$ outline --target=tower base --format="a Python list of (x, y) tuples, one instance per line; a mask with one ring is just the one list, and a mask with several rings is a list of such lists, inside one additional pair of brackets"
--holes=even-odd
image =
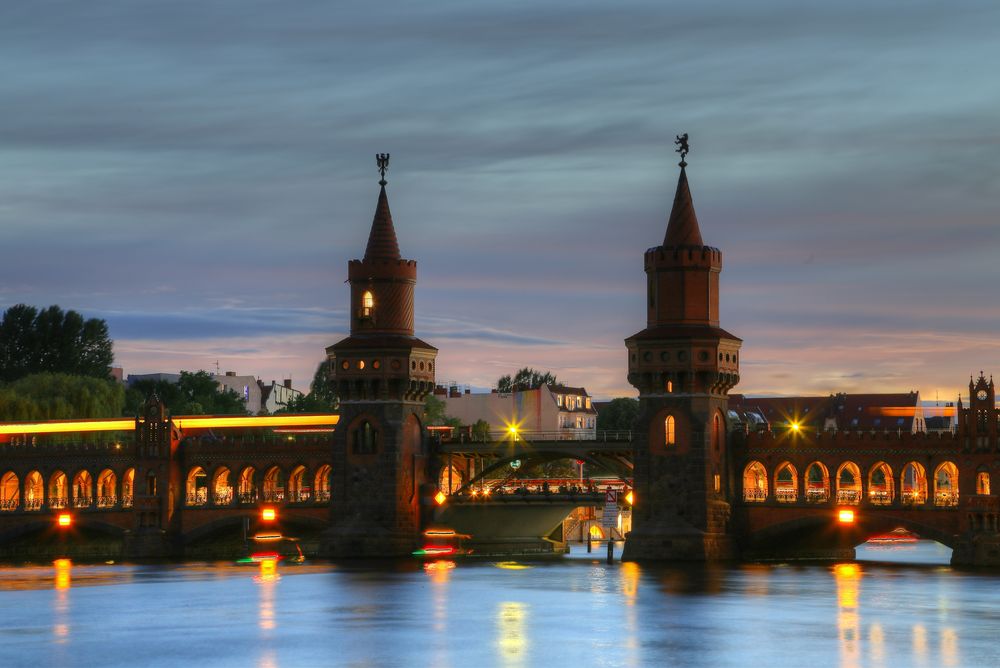
[(699, 562), (732, 560), (735, 556), (734, 546), (730, 537), (724, 534), (702, 532), (689, 527), (652, 526), (639, 531), (634, 530), (627, 535), (622, 557), (622, 561), (695, 561)]
[(417, 547), (417, 536), (407, 531), (393, 531), (380, 527), (364, 526), (351, 523), (335, 526), (323, 532), (320, 543), (320, 556), (333, 559), (374, 558), (394, 558), (410, 556)]

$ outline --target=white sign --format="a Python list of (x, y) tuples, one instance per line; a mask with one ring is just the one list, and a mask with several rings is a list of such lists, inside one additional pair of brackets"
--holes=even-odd
[(606, 529), (617, 527), (618, 512), (617, 495), (617, 491), (609, 488), (605, 494), (605, 503), (601, 526)]

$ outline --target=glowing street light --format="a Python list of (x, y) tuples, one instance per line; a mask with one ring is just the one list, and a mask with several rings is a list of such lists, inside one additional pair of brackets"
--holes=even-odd
[(267, 507), (262, 509), (261, 514), (261, 519), (264, 521), (274, 521), (277, 516), (275, 508)]
[(66, 528), (72, 525), (72, 516), (68, 513), (60, 513), (57, 518), (57, 525), (61, 528)]
[(799, 422), (795, 421), (793, 421), (790, 425), (791, 430), (796, 433), (800, 432), (801, 428), (801, 426)]
[(855, 521), (855, 514), (853, 510), (847, 509), (842, 509), (838, 511), (838, 521), (843, 524), (853, 524)]
[(634, 504), (634, 498), (633, 491), (629, 490), (625, 496), (626, 503), (627, 502), (630, 506)]
[(510, 425), (507, 430), (510, 436), (513, 441), (518, 441), (518, 429), (517, 425)]
[(443, 505), (447, 498), (443, 492), (439, 490), (434, 497), (435, 502), (439, 505)]

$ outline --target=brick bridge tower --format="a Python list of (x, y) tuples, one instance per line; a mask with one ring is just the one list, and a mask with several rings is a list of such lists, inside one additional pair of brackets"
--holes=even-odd
[(719, 327), (719, 279), (722, 266), (722, 251), (703, 243), (686, 176), (687, 135), (678, 138), (681, 170), (664, 242), (646, 251), (643, 264), (647, 277), (647, 328), (625, 340), (628, 353), (628, 381), (639, 390), (640, 411), (634, 427), (634, 478), (636, 494), (632, 532), (628, 535), (623, 558), (629, 560), (666, 559), (702, 560), (730, 558), (734, 552), (727, 530), (731, 481), (727, 468), (726, 417), (729, 390), (738, 382), (741, 340)]
[(324, 534), (323, 553), (333, 557), (407, 555), (415, 546), (419, 536), (429, 460), (428, 444), (422, 422), (425, 397), (434, 389), (436, 348), (414, 337), (414, 289), (416, 281), (416, 261), (401, 258), (385, 188), (389, 155), (381, 153), (376, 159), (383, 178), (364, 258), (350, 261), (348, 271), (351, 299), (349, 336), (326, 349), (340, 404), (340, 421), (333, 436), (333, 473), (331, 503), (331, 529)]
[(998, 425), (994, 382), (992, 376), (987, 380), (982, 370), (979, 377), (975, 382), (970, 376), (969, 389), (969, 406), (964, 408), (960, 398), (958, 403), (956, 428), (959, 438), (963, 439), (965, 448), (979, 451), (995, 449), (997, 445)]

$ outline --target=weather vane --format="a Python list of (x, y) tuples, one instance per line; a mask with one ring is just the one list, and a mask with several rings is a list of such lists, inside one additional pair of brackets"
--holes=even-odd
[(675, 143), (678, 147), (676, 150), (681, 156), (681, 161), (679, 164), (682, 168), (687, 166), (685, 159), (689, 151), (688, 134), (684, 133), (685, 134), (676, 136)]
[(377, 166), (379, 170), (381, 178), (379, 183), (382, 187), (386, 185), (385, 174), (388, 168), (390, 156), (388, 153), (378, 153), (376, 157)]

